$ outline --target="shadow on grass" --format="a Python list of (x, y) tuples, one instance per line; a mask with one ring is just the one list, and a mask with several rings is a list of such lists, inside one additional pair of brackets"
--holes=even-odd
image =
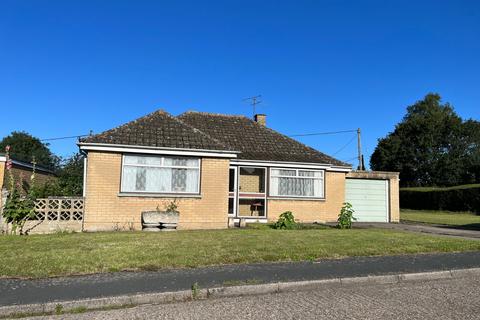
[(439, 225), (439, 227), (443, 228), (452, 229), (469, 230), (476, 231), (480, 231), (480, 223), (471, 223), (473, 224), (457, 225)]
[(442, 228), (447, 229), (468, 230), (471, 231), (480, 231), (480, 223), (475, 223), (460, 225), (450, 225), (434, 223), (423, 222), (417, 221), (405, 220), (401, 219), (400, 222), (404, 224), (417, 225), (422, 225), (426, 226)]

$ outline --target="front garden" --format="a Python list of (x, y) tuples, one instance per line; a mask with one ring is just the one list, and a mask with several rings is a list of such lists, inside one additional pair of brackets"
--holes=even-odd
[(157, 233), (135, 232), (80, 233), (20, 236), (6, 235), (0, 237), (0, 277), (43, 277), (127, 270), (158, 270), (168, 268), (191, 268), (212, 265), (285, 261), (295, 261), (340, 258), (350, 256), (363, 256), (480, 250), (480, 241), (424, 235), (391, 230), (373, 229), (354, 229), (344, 230), (336, 228), (310, 226), (310, 228), (298, 228), (294, 230), (278, 230), (267, 227), (259, 229), (238, 229), (166, 232)]

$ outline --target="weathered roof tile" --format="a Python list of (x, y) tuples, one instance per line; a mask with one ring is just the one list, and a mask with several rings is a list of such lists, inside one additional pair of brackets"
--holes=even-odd
[(264, 126), (244, 116), (238, 116), (196, 112), (190, 111), (175, 117), (162, 110), (157, 111), (113, 129), (82, 139), (80, 143), (95, 143), (177, 148), (213, 150), (238, 151), (238, 159), (272, 161), (303, 162), (328, 164), (342, 166), (351, 166)]

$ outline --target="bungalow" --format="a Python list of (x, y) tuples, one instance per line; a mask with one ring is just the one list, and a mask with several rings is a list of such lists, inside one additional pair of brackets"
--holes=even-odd
[(363, 221), (398, 221), (398, 174), (353, 172), (350, 165), (307, 146), (267, 127), (265, 115), (257, 114), (252, 121), (248, 117), (188, 111), (176, 117), (160, 110), (102, 133), (81, 139), (78, 143), (80, 150), (86, 155), (84, 187), (85, 207), (83, 227), (85, 231), (108, 230), (115, 228), (128, 228), (141, 229), (141, 212), (164, 207), (173, 200), (177, 201), (180, 214), (179, 229), (204, 229), (227, 228), (230, 222), (242, 220), (262, 222), (275, 221), (283, 211), (292, 211), (298, 220), (304, 222), (320, 222), (335, 221), (344, 202), (348, 199), (353, 203), (358, 215), (366, 217)]

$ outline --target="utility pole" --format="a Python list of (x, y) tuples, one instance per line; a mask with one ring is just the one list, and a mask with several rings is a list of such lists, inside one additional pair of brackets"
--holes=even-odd
[(359, 127), (357, 130), (357, 138), (358, 156), (358, 162), (359, 160), (358, 170), (364, 170), (363, 159), (363, 157), (361, 149), (361, 130)]
[(251, 101), (250, 105), (252, 105), (253, 109), (253, 116), (255, 116), (256, 112), (256, 105), (262, 102), (260, 99), (261, 97), (261, 95), (256, 95), (258, 96), (255, 96), (243, 99), (243, 101)]

